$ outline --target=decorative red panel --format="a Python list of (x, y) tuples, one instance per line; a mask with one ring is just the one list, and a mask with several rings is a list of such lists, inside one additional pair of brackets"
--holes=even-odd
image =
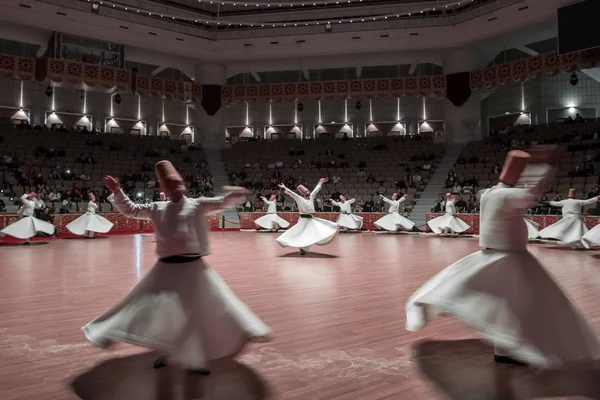
[(414, 92), (418, 90), (418, 78), (416, 77), (407, 77), (402, 79), (404, 79), (404, 87), (406, 92)]
[(194, 102), (198, 102), (201, 100), (202, 94), (202, 90), (201, 85), (194, 83), (192, 85), (192, 99)]
[(257, 97), (258, 93), (258, 85), (248, 85), (246, 88), (246, 95), (248, 99), (249, 100), (253, 100)]
[(309, 95), (310, 93), (310, 88), (308, 83), (297, 83), (297, 96), (300, 97), (304, 97)]
[(535, 78), (541, 76), (543, 72), (543, 55), (539, 55), (534, 57), (527, 59), (528, 71), (527, 73), (529, 78)]
[(335, 81), (336, 89), (336, 93), (338, 97), (342, 97), (346, 98), (349, 93), (349, 81), (345, 80), (341, 80), (343, 81)]
[(221, 98), (223, 103), (228, 104), (234, 101), (234, 91), (232, 86), (222, 86), (221, 91)]
[(164, 95), (164, 87), (165, 83), (164, 79), (160, 78), (150, 78), (150, 90), (152, 94), (156, 96), (160, 96)]
[(176, 94), (176, 87), (177, 89), (176, 81), (172, 80), (165, 80), (164, 92), (165, 96), (171, 99), (175, 98)]
[(570, 54), (561, 55), (560, 58), (560, 66), (561, 70), (567, 72), (571, 72), (578, 68), (579, 54), (577, 53), (568, 53)]
[(437, 75), (439, 76), (433, 76), (432, 79), (432, 86), (435, 91), (441, 91), (445, 92), (446, 88), (446, 77), (442, 75), (442, 76)]
[(545, 75), (553, 75), (557, 74), (560, 70), (561, 66), (560, 67), (561, 61), (559, 56), (556, 52), (552, 52), (544, 55), (543, 62), (544, 66), (543, 67), (543, 71)]
[(418, 78), (419, 92), (426, 94), (430, 93), (432, 89), (432, 80), (430, 76), (423, 76)]
[(70, 61), (65, 61), (66, 69), (65, 79), (74, 84), (79, 84), (83, 82), (83, 67), (82, 63), (78, 62)]
[(402, 78), (392, 78), (390, 81), (391, 89), (392, 93), (399, 95), (403, 93), (405, 89), (404, 82), (406, 81)]
[(483, 71), (483, 86), (486, 88), (492, 88), (496, 86), (497, 84), (497, 70), (496, 66), (490, 66), (492, 67), (485, 68)]
[(374, 79), (364, 79), (366, 80), (362, 80), (362, 84), (363, 94), (371, 94), (376, 92), (377, 90), (377, 81)]
[(483, 87), (483, 71), (481, 70), (476, 70), (478, 71), (474, 71), (470, 72), (470, 82), (471, 90), (476, 91), (481, 90)]
[(83, 74), (82, 79), (85, 84), (89, 86), (95, 86), (99, 80), (100, 76), (100, 69), (99, 65), (84, 63)]
[(33, 79), (35, 75), (35, 68), (36, 64), (35, 59), (31, 58), (21, 57), (17, 57), (16, 75), (17, 77), (24, 80)]
[(522, 59), (524, 60), (519, 60), (509, 63), (511, 67), (511, 79), (515, 82), (520, 82), (526, 79), (527, 75), (527, 59)]
[(271, 97), (274, 98), (279, 98), (283, 96), (283, 84), (272, 84), (271, 87)]
[(497, 83), (502, 86), (506, 85), (506, 84), (512, 80), (511, 73), (511, 65), (508, 63), (504, 63), (506, 64), (502, 64), (497, 67)]
[(116, 86), (116, 69), (114, 68), (102, 66), (100, 68), (100, 77), (101, 83), (104, 87), (108, 88), (112, 88)]
[(323, 95), (323, 83), (321, 82), (312, 82), (309, 84), (310, 88), (310, 94), (315, 98), (321, 98)]
[(271, 99), (270, 98), (270, 84), (261, 84), (259, 85), (258, 86), (258, 95), (260, 98), (264, 98), (267, 100)]
[(131, 90), (132, 86), (132, 74), (131, 70), (121, 69), (114, 68), (115, 74), (115, 83), (118, 88), (125, 90)]
[(362, 85), (360, 80), (351, 80), (349, 83), (349, 90), (351, 94), (356, 95), (361, 95), (362, 93)]
[(239, 101), (243, 101), (245, 99), (246, 93), (246, 86), (242, 85), (237, 85), (233, 87), (234, 91), (234, 98)]
[(296, 83), (286, 83), (284, 84), (283, 85), (284, 91), (284, 95), (289, 98), (296, 98), (297, 94), (297, 88)]
[(376, 82), (376, 89), (379, 95), (387, 95), (389, 91), (390, 93), (391, 87), (390, 79), (378, 79)]

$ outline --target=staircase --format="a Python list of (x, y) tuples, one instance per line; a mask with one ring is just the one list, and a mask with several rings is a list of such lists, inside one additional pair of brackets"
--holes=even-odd
[[(210, 171), (213, 177), (215, 195), (220, 195), (223, 186), (230, 185), (229, 179), (227, 173), (223, 164), (221, 150), (215, 149), (205, 149), (206, 156)], [(231, 209), (221, 212), (219, 220), (219, 226), (222, 228), (240, 228), (240, 219), (238, 211), (235, 209)], [(224, 227), (222, 219), (224, 217), (226, 221)]]
[(448, 173), (453, 167), (455, 162), (464, 146), (463, 144), (458, 144), (454, 145), (448, 145), (443, 158), (437, 167), (434, 173), (429, 180), (425, 189), (418, 200), (417, 204), (414, 205), (409, 218), (419, 227), (423, 230), (426, 228), (421, 226), (426, 224), (426, 214), (429, 213), (440, 193), (444, 192), (445, 179)]

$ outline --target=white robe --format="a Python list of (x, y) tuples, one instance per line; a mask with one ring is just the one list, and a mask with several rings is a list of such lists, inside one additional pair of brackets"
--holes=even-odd
[[(268, 336), (270, 329), (234, 295), (217, 273), (206, 266), (202, 258), (198, 260), (180, 264), (170, 264), (159, 260), (152, 269), (122, 301), (106, 313), (82, 328), (86, 338), (97, 346), (106, 347), (113, 341), (120, 341), (154, 349), (168, 356), (169, 360), (183, 367), (195, 369), (206, 368), (208, 361), (237, 355), (250, 338)], [(134, 204), (120, 191), (108, 198), (123, 215), (138, 219), (153, 220), (157, 239), (157, 251), (159, 258), (181, 255), (194, 255), (205, 256), (209, 254), (207, 229), (205, 216), (233, 206), (225, 197), (192, 199), (184, 197), (177, 203), (168, 201), (148, 204)]]
[(36, 203), (35, 201), (29, 199), (28, 194), (24, 194), (21, 198), (22, 204), (18, 212), (21, 217), (19, 220), (6, 227), (0, 231), (0, 236), (10, 236), (21, 239), (27, 240), (35, 236), (38, 232), (42, 232), (52, 236), (55, 232), (55, 226), (45, 221), (33, 217)]
[(357, 230), (361, 229), (363, 224), (363, 217), (358, 216), (352, 213), (352, 205), (355, 201), (355, 199), (351, 199), (343, 202), (332, 201), (331, 204), (340, 208), (340, 213), (337, 220), (337, 223), (340, 227), (348, 229)]
[(303, 218), (302, 215), (311, 215), (315, 212), (314, 205), (315, 198), (321, 189), (323, 184), (319, 183), (311, 193), (308, 199), (303, 197), (288, 189), (284, 192), (294, 199), (296, 203), (301, 216), (296, 224), (276, 239), (278, 243), (284, 247), (294, 247), (306, 250), (313, 244), (324, 245), (332, 241), (340, 230), (336, 223), (320, 218)]
[(454, 233), (461, 233), (467, 231), (470, 227), (469, 225), (459, 218), (455, 216), (456, 212), (456, 208), (453, 200), (447, 200), (445, 207), (445, 215), (435, 218), (427, 222), (428, 226), (431, 228), (434, 233), (439, 234), (443, 233), (443, 231), (448, 229)]
[(582, 238), (581, 241), (584, 247), (588, 249), (592, 248), (594, 246), (600, 246), (600, 223), (586, 233)]
[(531, 240), (537, 239), (539, 236), (539, 224), (536, 223), (526, 218), (524, 218), (524, 220), (526, 224), (528, 232), (528, 239)]
[(91, 201), (89, 201), (87, 206), (86, 213), (77, 218), (66, 226), (67, 230), (76, 235), (84, 235), (89, 232), (106, 233), (112, 230), (113, 224), (105, 218), (96, 214), (97, 204)]
[(455, 316), (474, 329), (504, 353), (523, 362), (543, 368), (559, 367), (571, 363), (589, 361), (600, 356), (600, 345), (593, 330), (576, 307), (535, 258), (527, 250), (528, 235), (527, 228), (522, 216), (525, 209), (535, 199), (535, 195), (526, 189), (511, 188), (501, 183), (482, 195), (480, 246), (486, 248), (460, 260), (443, 270), (414, 293), (407, 303), (407, 330), (416, 331), (442, 313)]
[(549, 204), (554, 207), (562, 207), (562, 219), (540, 231), (539, 236), (545, 239), (555, 239), (564, 244), (568, 244), (578, 248), (582, 244), (581, 239), (588, 231), (588, 229), (581, 219), (581, 210), (583, 206), (593, 204), (598, 201), (597, 196), (587, 200), (568, 199), (556, 202), (550, 200)]
[(389, 231), (394, 232), (402, 228), (409, 231), (412, 230), (415, 225), (412, 221), (400, 215), (400, 207), (402, 203), (406, 200), (406, 197), (402, 197), (397, 200), (391, 200), (387, 198), (383, 197), (383, 201), (389, 204), (388, 214), (374, 222), (374, 224), (377, 228)]
[(276, 205), (276, 201), (270, 201), (263, 197), (263, 201), (267, 206), (267, 214), (255, 220), (254, 223), (261, 228), (269, 230), (282, 228), (285, 229), (289, 227), (289, 223), (285, 220), (277, 215)]

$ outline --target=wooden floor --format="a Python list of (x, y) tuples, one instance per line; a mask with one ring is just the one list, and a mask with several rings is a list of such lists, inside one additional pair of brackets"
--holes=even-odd
[[(302, 257), (293, 250), (277, 246), (274, 233), (211, 233), (213, 255), (206, 258), (207, 264), (219, 272), (238, 296), (274, 329), (275, 340), (269, 344), (250, 345), (234, 366), (216, 366), (211, 377), (183, 376), (173, 369), (152, 370), (154, 355), (125, 344), (106, 354), (86, 343), (79, 328), (119, 301), (148, 270), (155, 260), (153, 235), (117, 236), (93, 240), (64, 239), (31, 246), (0, 246), (0, 400), (96, 399), (100, 400), (181, 399), (203, 398), (213, 400), (293, 399), (377, 400), (390, 399), (434, 400), (447, 398), (461, 400), (563, 398), (600, 398), (599, 371), (573, 372), (542, 372), (524, 368), (495, 366), (491, 349), (454, 318), (440, 318), (418, 333), (405, 332), (404, 304), (415, 289), (447, 265), (478, 249), (476, 238), (441, 238), (419, 235), (343, 234), (328, 246), (312, 248), (317, 252)], [(530, 247), (583, 310), (596, 329), (600, 333), (600, 252), (573, 251), (546, 244)]]

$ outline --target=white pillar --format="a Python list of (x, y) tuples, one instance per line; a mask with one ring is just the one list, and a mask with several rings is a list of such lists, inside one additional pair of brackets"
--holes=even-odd
[[(194, 126), (196, 127), (195, 136), (195, 141), (200, 144), (206, 149), (222, 149), (225, 144), (225, 124), (223, 118), (225, 108), (222, 106), (216, 114), (211, 116), (207, 114), (201, 104), (197, 104), (195, 108), (194, 119)], [(195, 70), (195, 83), (202, 85), (225, 85), (227, 77), (227, 70), (224, 65), (215, 63), (208, 63), (196, 65)]]
[[(446, 141), (453, 143), (465, 143), (470, 141), (481, 140), (484, 136), (482, 131), (481, 116), (481, 102), (478, 93), (473, 92), (467, 101), (462, 106), (458, 107), (447, 99), (444, 100), (444, 113), (445, 133)], [(466, 49), (456, 49), (445, 54), (444, 59), (444, 74), (449, 74), (463, 72), (467, 72), (485, 67), (485, 61), (478, 50)]]

